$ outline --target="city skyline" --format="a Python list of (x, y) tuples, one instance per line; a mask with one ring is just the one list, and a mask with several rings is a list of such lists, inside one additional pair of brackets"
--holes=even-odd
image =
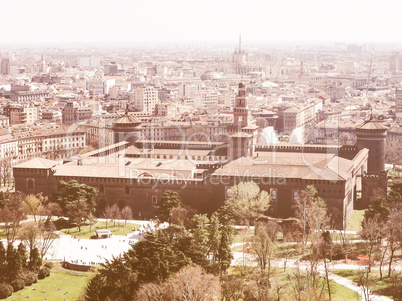
[(368, 42), (391, 43), (400, 43), (402, 40), (394, 31), (400, 23), (398, 13), (402, 7), (400, 2), (387, 0), (380, 3), (372, 1), (340, 1), (334, 2), (289, 0), (280, 2), (255, 0), (246, 2), (238, 1), (183, 1), (179, 0), (167, 1), (99, 1), (57, 1), (57, 7), (54, 1), (45, 0), (31, 1), (8, 1), (0, 1), (0, 10), (5, 12), (0, 20), (0, 25), (3, 30), (0, 44), (64, 43), (69, 42), (89, 43), (94, 42), (157, 42), (168, 43), (184, 41), (189, 42), (206, 41), (219, 42), (232, 41), (241, 33), (245, 43), (253, 41), (267, 42), (338, 42), (361, 43)]

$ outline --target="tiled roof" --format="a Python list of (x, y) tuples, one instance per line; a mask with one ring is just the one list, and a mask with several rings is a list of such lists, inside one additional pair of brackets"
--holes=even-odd
[(386, 130), (387, 128), (383, 123), (382, 121), (372, 120), (371, 121), (365, 122), (361, 124), (356, 126), (357, 129), (376, 130)]
[(43, 169), (47, 169), (55, 166), (61, 164), (57, 161), (51, 160), (43, 158), (34, 158), (34, 159), (24, 162), (15, 166), (15, 167), (20, 168), (30, 168)]

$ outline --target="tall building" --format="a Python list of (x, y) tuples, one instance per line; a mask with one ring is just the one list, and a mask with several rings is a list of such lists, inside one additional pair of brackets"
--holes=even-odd
[(159, 103), (158, 95), (158, 91), (156, 88), (152, 87), (140, 87), (135, 89), (134, 94), (134, 105), (137, 110), (140, 111), (146, 112), (150, 114), (154, 114), (155, 112), (155, 107), (157, 103)]
[(396, 88), (395, 93), (395, 101), (396, 111), (397, 113), (402, 112), (402, 88)]
[(402, 72), (402, 55), (399, 54), (399, 52), (393, 52), (389, 60), (389, 67), (391, 72)]
[(41, 73), (46, 72), (47, 72), (46, 63), (44, 57), (44, 55), (42, 55), (40, 65), (40, 71)]
[(0, 74), (4, 74), (5, 75), (10, 74), (10, 63), (9, 59), (2, 59), (1, 61), (0, 70)]

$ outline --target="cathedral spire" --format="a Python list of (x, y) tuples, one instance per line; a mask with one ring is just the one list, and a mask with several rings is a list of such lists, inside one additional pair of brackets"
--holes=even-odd
[(241, 46), (241, 32), (239, 35), (239, 53), (243, 52), (242, 51)]

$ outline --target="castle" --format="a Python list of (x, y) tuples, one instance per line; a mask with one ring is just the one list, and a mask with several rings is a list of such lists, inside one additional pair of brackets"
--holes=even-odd
[(230, 188), (241, 181), (253, 181), (270, 194), (271, 198), (270, 216), (285, 218), (293, 215), (292, 205), (299, 196), (300, 191), (308, 185), (314, 185), (319, 194), (326, 202), (329, 210), (337, 216), (338, 228), (346, 228), (348, 218), (354, 207), (366, 205), (373, 191), (373, 185), (386, 187), (386, 175), (384, 171), (383, 151), (386, 129), (374, 121), (365, 122), (359, 129), (357, 146), (319, 145), (265, 145), (255, 143), (258, 127), (250, 121), (250, 112), (247, 106), (244, 83), (240, 83), (235, 107), (233, 112), (234, 122), (229, 128), (230, 136), (227, 142), (173, 141), (138, 140), (138, 131), (139, 121), (127, 113), (115, 121), (113, 128), (115, 144), (61, 162), (39, 158), (32, 159), (14, 167), (15, 189), (28, 194), (43, 192), (46, 196), (58, 192), (58, 184), (60, 180), (68, 181), (74, 179), (98, 189), (98, 212), (102, 212), (106, 205), (117, 203), (120, 207), (128, 205), (132, 208), (135, 218), (153, 218), (153, 205), (157, 204), (165, 190), (177, 191), (183, 203), (191, 206), (203, 213), (211, 213), (218, 209), (230, 195)]

